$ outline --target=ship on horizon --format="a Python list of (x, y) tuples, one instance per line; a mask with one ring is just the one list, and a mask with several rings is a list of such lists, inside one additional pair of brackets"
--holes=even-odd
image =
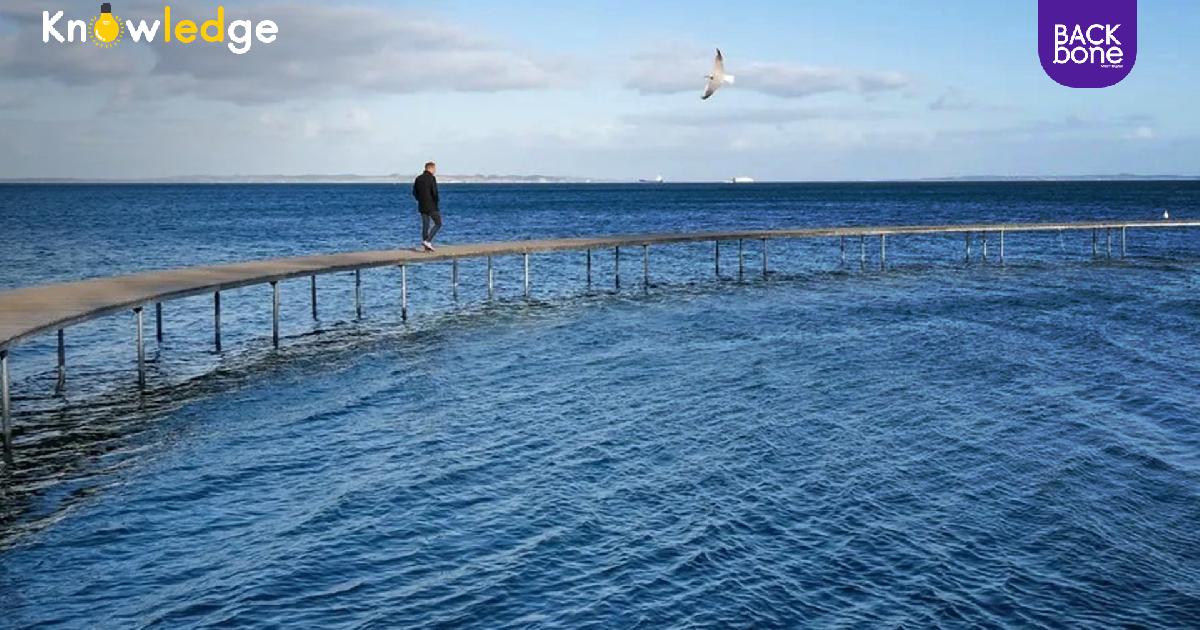
[(661, 184), (665, 182), (664, 178), (661, 174), (652, 179), (639, 179), (637, 183), (650, 184)]

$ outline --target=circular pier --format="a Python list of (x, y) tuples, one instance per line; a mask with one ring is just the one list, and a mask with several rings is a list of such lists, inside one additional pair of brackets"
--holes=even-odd
[(1200, 221), (1097, 221), (1072, 223), (991, 224), (837, 227), (763, 231), (648, 234), (591, 238), (555, 239), (445, 246), (432, 253), (406, 250), (373, 251), (286, 258), (160, 271), (18, 289), (0, 293), (0, 408), (5, 457), (11, 461), (13, 416), (9, 364), (13, 347), (35, 336), (54, 333), (58, 342), (58, 388), (66, 387), (65, 328), (116, 313), (130, 311), (135, 313), (134, 348), (139, 386), (146, 386), (145, 309), (153, 307), (155, 336), (162, 341), (165, 302), (201, 295), (212, 295), (212, 340), (218, 352), (221, 348), (221, 292), (254, 285), (271, 284), (272, 342), (277, 348), (280, 342), (280, 306), (278, 282), (300, 278), (311, 278), (310, 297), (314, 318), (318, 309), (317, 275), (354, 272), (356, 313), (362, 314), (362, 271), (388, 267), (399, 269), (398, 289), (402, 319), (408, 318), (407, 266), (450, 261), (453, 266), (451, 290), (458, 291), (458, 259), (487, 259), (488, 298), (493, 296), (493, 257), (516, 256), (523, 257), (523, 295), (532, 296), (534, 271), (533, 254), (570, 251), (585, 252), (586, 282), (592, 285), (592, 258), (597, 250), (611, 251), (613, 258), (613, 286), (620, 288), (621, 249), (640, 249), (642, 283), (649, 286), (651, 271), (650, 246), (712, 242), (714, 275), (721, 276), (721, 244), (733, 244), (737, 249), (738, 278), (747, 276), (743, 245), (747, 240), (761, 243), (761, 276), (769, 277), (768, 241), (792, 239), (831, 239), (839, 249), (842, 266), (847, 264), (848, 239), (856, 240), (860, 267), (866, 270), (868, 241), (877, 248), (879, 269), (887, 269), (888, 238), (910, 235), (963, 234), (966, 258), (970, 262), (975, 245), (980, 258), (986, 260), (992, 243), (999, 264), (1006, 263), (1005, 239), (1009, 233), (1091, 231), (1093, 257), (1125, 257), (1130, 229), (1171, 229), (1200, 227)]

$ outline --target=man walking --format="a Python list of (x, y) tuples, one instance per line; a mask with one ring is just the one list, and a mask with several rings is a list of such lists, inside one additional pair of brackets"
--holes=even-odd
[(417, 201), (422, 223), (422, 251), (430, 252), (434, 251), (433, 241), (442, 224), (439, 207), (439, 197), (436, 176), (436, 164), (432, 161), (425, 164), (424, 172), (415, 179), (413, 187), (413, 196)]

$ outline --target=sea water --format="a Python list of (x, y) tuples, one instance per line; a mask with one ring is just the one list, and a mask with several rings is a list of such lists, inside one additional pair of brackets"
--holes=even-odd
[[(743, 243), (740, 278), (737, 242), (722, 243), (718, 278), (712, 243), (650, 248), (650, 286), (643, 286), (641, 250), (623, 251), (621, 289), (615, 289), (613, 251), (596, 251), (590, 288), (581, 251), (532, 257), (533, 298), (522, 299), (520, 259), (497, 259), (497, 299), (487, 301), (484, 261), (463, 261), (456, 301), (447, 263), (409, 267), (411, 320), (400, 321), (398, 270), (364, 272), (365, 318), (355, 319), (351, 273), (319, 277), (319, 320), (311, 319), (307, 279), (282, 283), (284, 347), (270, 349), (270, 289), (254, 286), (223, 294), (224, 354), (212, 352), (211, 297), (166, 303), (164, 343), (150, 342), (150, 389), (136, 393), (131, 315), (117, 315), (67, 329), (69, 381), (66, 396), (54, 397), (54, 335), (41, 336), (13, 349), (17, 464), (0, 478), (0, 626), (135, 627), (269, 626), (288, 627), (1031, 627), (1198, 626), (1200, 612), (1200, 231), (1131, 231), (1125, 260), (1102, 232), (1093, 258), (1091, 233), (1008, 234), (1004, 267), (993, 235), (987, 261), (976, 238), (968, 261), (963, 235), (890, 238), (883, 272), (877, 240), (849, 241), (844, 265), (839, 239), (770, 241), (765, 280), (760, 242)], [(1200, 217), (1200, 183), (1077, 183), (443, 186), (445, 243), (629, 233), (844, 225), (1140, 219)], [(419, 224), (404, 182), (396, 186), (0, 186), (2, 288), (226, 261), (416, 245)]]

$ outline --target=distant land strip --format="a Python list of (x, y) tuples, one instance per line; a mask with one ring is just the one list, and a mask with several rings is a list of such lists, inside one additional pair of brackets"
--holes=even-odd
[[(410, 182), (418, 173), (381, 175), (241, 175), (219, 176), (185, 176), (150, 178), (0, 178), (0, 184), (397, 184)], [(1021, 176), (989, 175), (896, 179), (820, 180), (761, 180), (757, 183), (836, 184), (871, 183), (1010, 182), (1195, 181), (1200, 180), (1200, 175), (1155, 175), (1116, 174), (1108, 175)], [(439, 175), (439, 183), (450, 184), (625, 184), (633, 183), (654, 184), (658, 182), (644, 180), (542, 175), (491, 175), (476, 174), (472, 175)], [(729, 183), (730, 179), (712, 180), (693, 180), (682, 179), (663, 182), (684, 184)]]

